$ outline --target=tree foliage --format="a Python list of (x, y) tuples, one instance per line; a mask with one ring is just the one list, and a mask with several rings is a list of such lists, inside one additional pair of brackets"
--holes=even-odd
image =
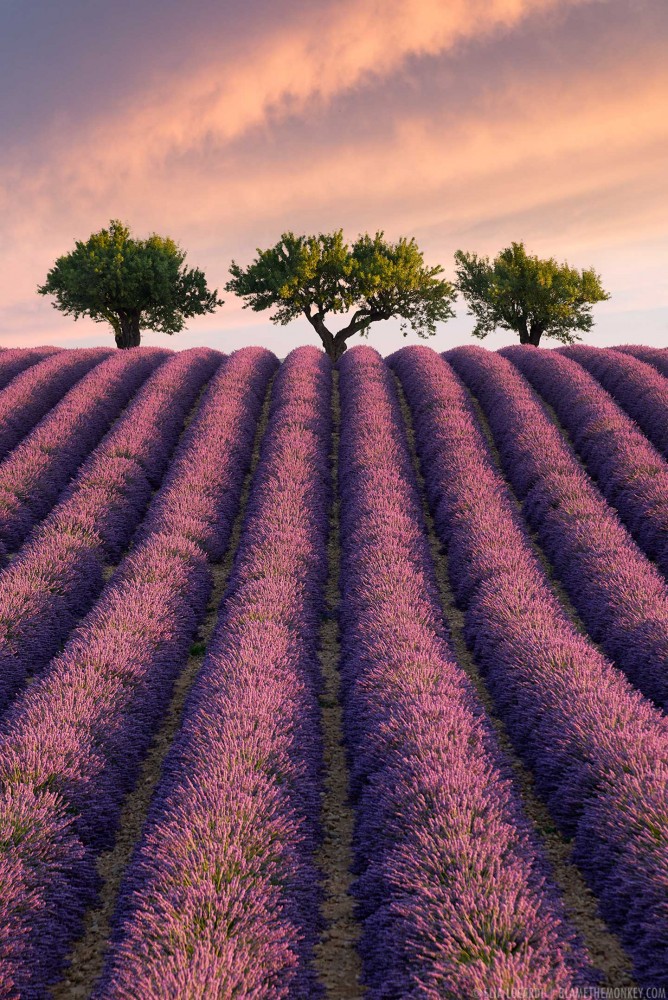
[(500, 252), (491, 265), (488, 258), (480, 258), (474, 253), (455, 252), (457, 287), (467, 301), (469, 314), (478, 320), (472, 334), (481, 339), (498, 327), (518, 332), (522, 343), (538, 345), (543, 334), (568, 344), (581, 339), (573, 331), (589, 331), (594, 323), (591, 314), (592, 305), (610, 297), (602, 288), (599, 276), (592, 269), (579, 271), (553, 259), (542, 259), (527, 255), (523, 243), (514, 243)]
[(38, 294), (54, 294), (54, 307), (77, 319), (84, 314), (98, 322), (109, 322), (114, 330), (117, 346), (123, 348), (139, 345), (142, 328), (172, 334), (183, 329), (187, 317), (214, 311), (223, 302), (216, 297), (218, 291), (209, 292), (202, 270), (182, 267), (186, 254), (172, 239), (153, 234), (144, 240), (132, 239), (128, 228), (119, 220), (112, 220), (108, 228), (94, 234), (85, 242), (77, 241), (73, 251), (57, 259), (44, 284), (38, 287)]
[[(383, 232), (361, 235), (350, 247), (343, 241), (342, 229), (333, 233), (308, 236), (284, 233), (276, 245), (266, 250), (257, 250), (258, 257), (245, 270), (233, 261), (230, 270), (232, 277), (224, 287), (246, 300), (244, 307), (259, 311), (274, 307), (272, 321), (283, 326), (303, 314), (318, 333), (329, 356), (337, 360), (347, 348), (346, 341), (356, 333), (367, 336), (372, 322), (398, 317), (405, 337), (409, 326), (422, 338), (434, 335), (436, 321), (443, 321), (454, 315), (451, 304), (456, 294), (454, 286), (439, 277), (441, 267), (427, 268), (415, 241), (402, 238), (395, 244), (385, 241)], [(325, 323), (327, 314), (348, 313), (354, 310), (346, 326), (334, 334)]]

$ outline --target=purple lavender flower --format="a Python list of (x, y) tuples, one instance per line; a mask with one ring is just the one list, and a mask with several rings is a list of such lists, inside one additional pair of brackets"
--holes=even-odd
[(413, 471), (389, 372), (376, 352), (362, 346), (347, 352), (340, 362), (342, 415), (340, 470), (342, 546), (342, 635), (345, 724), (357, 810), (355, 839), (358, 909), (364, 928), (361, 946), (369, 998), (444, 997), (474, 996), (477, 990), (533, 986), (550, 992), (592, 982), (592, 972), (565, 918), (554, 887), (546, 881), (546, 864), (508, 777), (508, 767), (470, 682), (455, 660), (443, 620)]
[(668, 951), (666, 937), (666, 881), (668, 870), (668, 721), (571, 624), (530, 547), (526, 529), (493, 462), (466, 392), (450, 367), (432, 351), (418, 345), (395, 353), (389, 362), (399, 376), (410, 403), (427, 492), (441, 543), (447, 546), (452, 586), (465, 613), (465, 632), (516, 748), (534, 772), (537, 791), (544, 797), (563, 833), (574, 838), (575, 858), (601, 902), (602, 915), (618, 930), (633, 958), (638, 981), (649, 986), (668, 981)]
[(447, 352), (445, 357), (478, 398), (488, 420), (506, 474), (523, 503), (523, 512), (539, 539), (575, 607), (593, 638), (642, 692), (662, 706), (668, 706), (668, 584), (656, 567), (646, 558), (582, 468), (572, 450), (522, 376), (503, 356), (473, 346)]

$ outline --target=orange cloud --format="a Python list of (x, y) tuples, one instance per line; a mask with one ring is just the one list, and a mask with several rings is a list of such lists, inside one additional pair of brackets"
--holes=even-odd
[[(401, 68), (409, 57), (442, 54), (464, 40), (485, 37), (513, 27), (526, 18), (600, 0), (385, 0), (336, 0), (324, 6), (314, 3), (281, 29), (273, 28), (267, 38), (240, 38), (236, 59), (198, 61), (178, 76), (154, 73), (152, 82), (131, 103), (91, 126), (84, 122), (83, 143), (75, 152), (86, 159), (86, 175), (95, 193), (94, 178), (102, 184), (111, 170), (127, 180), (150, 164), (158, 164), (170, 153), (187, 151), (208, 140), (223, 144), (244, 134), (250, 128), (303, 109), (310, 101), (324, 102), (373, 78), (384, 78)], [(61, 138), (54, 129), (48, 141), (76, 163), (70, 130)]]
[[(654, 198), (662, 188), (667, 145), (663, 110), (668, 100), (668, 69), (646, 65), (643, 75), (631, 79), (620, 69), (616, 79), (592, 80), (584, 68), (556, 93), (550, 80), (544, 85), (512, 83), (496, 92), (476, 114), (444, 125), (437, 109), (395, 120), (383, 139), (339, 143), (333, 156), (329, 148), (294, 157), (280, 165), (260, 158), (255, 162), (230, 160), (224, 175), (190, 160), (151, 175), (150, 182), (126, 192), (125, 205), (137, 215), (165, 213), (177, 225), (215, 234), (215, 243), (233, 248), (235, 234), (261, 228), (272, 231), (307, 212), (328, 224), (354, 225), (358, 218), (360, 229), (377, 224), (408, 231), (441, 220), (443, 227), (465, 228), (491, 216), (507, 215), (627, 186), (630, 212), (652, 210), (645, 223), (663, 226)], [(606, 212), (596, 224), (613, 239), (617, 215)]]
[[(225, 281), (228, 257), (239, 257), (239, 241), (276, 238), (284, 228), (299, 228), (305, 212), (321, 227), (383, 228), (398, 234), (440, 226), (438, 244), (449, 251), (449, 233), (464, 231), (486, 219), (505, 217), (511, 229), (513, 217), (567, 201), (610, 198), (594, 217), (566, 219), (560, 231), (549, 234), (558, 241), (625, 239), (629, 227), (650, 234), (663, 224), (659, 206), (663, 197), (666, 138), (663, 111), (668, 101), (668, 69), (646, 65), (644, 74), (631, 79), (620, 69), (616, 79), (590, 79), (585, 68), (556, 94), (549, 80), (542, 86), (513, 83), (495, 93), (475, 115), (443, 125), (437, 110), (396, 120), (384, 138), (339, 145), (333, 158), (329, 149), (285, 161), (229, 162), (224, 175), (192, 159), (148, 172), (123, 189), (122, 215), (143, 227), (159, 225), (177, 233), (196, 234), (198, 241), (216, 246), (209, 256), (223, 271), (212, 283)], [(52, 166), (53, 186), (25, 181), (34, 213), (21, 219), (23, 255), (39, 253), (43, 261), (36, 282), (62, 247), (63, 219), (72, 235), (85, 236), (90, 223), (90, 204), (85, 193), (96, 181), (73, 163)], [(5, 301), (28, 293), (24, 262), (6, 254), (0, 273), (0, 294)], [(101, 193), (97, 208), (103, 223), (116, 213), (115, 195)], [(204, 267), (207, 259), (192, 261)]]

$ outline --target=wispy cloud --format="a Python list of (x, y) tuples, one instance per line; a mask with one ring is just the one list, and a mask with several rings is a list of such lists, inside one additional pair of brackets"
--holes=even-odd
[(123, 180), (171, 155), (189, 150), (207, 141), (225, 143), (266, 122), (301, 112), (310, 102), (325, 104), (338, 94), (359, 87), (369, 80), (390, 77), (411, 57), (445, 53), (462, 40), (485, 37), (508, 30), (528, 17), (559, 12), (579, 4), (598, 3), (602, 0), (447, 0), (332, 0), (328, 3), (313, 3), (281, 24), (273, 21), (265, 37), (255, 30), (247, 39), (241, 34), (233, 56), (227, 51), (223, 57), (192, 58), (179, 71), (155, 69), (134, 95), (98, 120), (84, 118), (80, 133), (72, 120), (63, 135), (54, 127), (45, 132), (51, 149), (74, 171), (80, 164), (92, 193), (106, 186), (115, 170)]

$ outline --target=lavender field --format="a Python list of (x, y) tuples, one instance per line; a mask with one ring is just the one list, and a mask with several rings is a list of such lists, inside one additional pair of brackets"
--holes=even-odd
[(366, 345), (348, 350), (336, 365), (315, 347), (298, 347), (282, 362), (260, 346), (223, 354), (209, 349), (5, 349), (0, 359), (0, 1000), (189, 1000), (261, 998), (404, 1000), (591, 996), (598, 986), (622, 996), (666, 997), (668, 970), (668, 349), (576, 346), (556, 350), (407, 347), (385, 359)]

